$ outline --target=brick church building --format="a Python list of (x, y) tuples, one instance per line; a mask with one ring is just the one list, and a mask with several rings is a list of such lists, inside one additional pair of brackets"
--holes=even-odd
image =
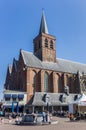
[(35, 109), (39, 110), (44, 109), (48, 106), (49, 106), (51, 111), (52, 110), (54, 109), (59, 110), (61, 106), (63, 109), (67, 109), (64, 107), (68, 106), (69, 101), (75, 101), (78, 96), (81, 93), (86, 91), (86, 65), (84, 64), (79, 63), (63, 59), (58, 58), (58, 56), (56, 59), (56, 37), (50, 34), (49, 34), (47, 26), (45, 16), (43, 11), (42, 15), (40, 27), (38, 35), (33, 39), (33, 46), (34, 48), (33, 53), (24, 50), (20, 50), (19, 55), (19, 60), (13, 59), (13, 64), (8, 66), (5, 84), (4, 86), (6, 90), (19, 91), (28, 93), (27, 94), (27, 99), (26, 108), (30, 111), (35, 111)]

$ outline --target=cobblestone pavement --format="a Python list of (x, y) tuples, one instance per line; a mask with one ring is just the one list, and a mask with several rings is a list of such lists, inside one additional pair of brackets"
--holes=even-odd
[(64, 118), (54, 117), (53, 119), (58, 121), (58, 123), (56, 124), (47, 125), (37, 126), (18, 126), (14, 124), (14, 120), (11, 122), (10, 123), (7, 119), (3, 120), (5, 121), (1, 123), (0, 126), (0, 130), (49, 130), (47, 129), (52, 130), (58, 130), (56, 129), (61, 130), (76, 130), (74, 129), (79, 130), (85, 130), (86, 128), (86, 120), (76, 121), (72, 121), (74, 122), (69, 121), (69, 119), (68, 118)]

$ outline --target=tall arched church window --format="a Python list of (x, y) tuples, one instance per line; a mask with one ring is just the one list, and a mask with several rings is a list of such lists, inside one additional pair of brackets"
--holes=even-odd
[(48, 47), (48, 41), (49, 40), (45, 39), (45, 47)]
[(51, 39), (50, 44), (50, 48), (53, 49), (53, 41)]
[(32, 77), (32, 82), (33, 90), (33, 94), (36, 90), (36, 74), (33, 70)]
[(48, 74), (46, 72), (44, 75), (44, 92), (48, 92)]

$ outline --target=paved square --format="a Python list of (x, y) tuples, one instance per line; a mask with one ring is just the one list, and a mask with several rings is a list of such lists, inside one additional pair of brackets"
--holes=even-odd
[(0, 130), (49, 130), (47, 129), (52, 130), (76, 130), (74, 129), (79, 130), (85, 130), (86, 128), (86, 120), (77, 121), (73, 122), (75, 121), (71, 122), (68, 118), (64, 118), (54, 117), (55, 120), (58, 120), (58, 124), (45, 125), (39, 126), (18, 126), (13, 124), (15, 123), (4, 123), (0, 124)]

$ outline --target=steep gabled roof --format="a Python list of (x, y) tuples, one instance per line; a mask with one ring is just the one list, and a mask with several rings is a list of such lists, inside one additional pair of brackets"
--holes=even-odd
[(12, 72), (12, 65), (8, 65), (8, 68), (7, 73), (11, 74)]
[(6, 76), (5, 83), (6, 84), (8, 85), (4, 87), (7, 87), (8, 86), (10, 77), (11, 77), (12, 71), (12, 65), (8, 65)]
[(86, 65), (84, 64), (83, 64), (76, 62), (71, 61), (58, 58), (57, 57), (56, 63), (44, 61), (39, 60), (36, 56), (29, 52), (22, 50), (21, 51), (21, 52), (23, 59), (25, 65), (29, 67), (33, 67), (38, 68), (51, 70), (56, 71), (64, 72), (73, 73), (77, 73), (78, 71), (82, 73), (83, 71), (85, 75), (86, 73)]
[(16, 72), (18, 67), (18, 62), (14, 57), (13, 62), (13, 67), (15, 70)]

